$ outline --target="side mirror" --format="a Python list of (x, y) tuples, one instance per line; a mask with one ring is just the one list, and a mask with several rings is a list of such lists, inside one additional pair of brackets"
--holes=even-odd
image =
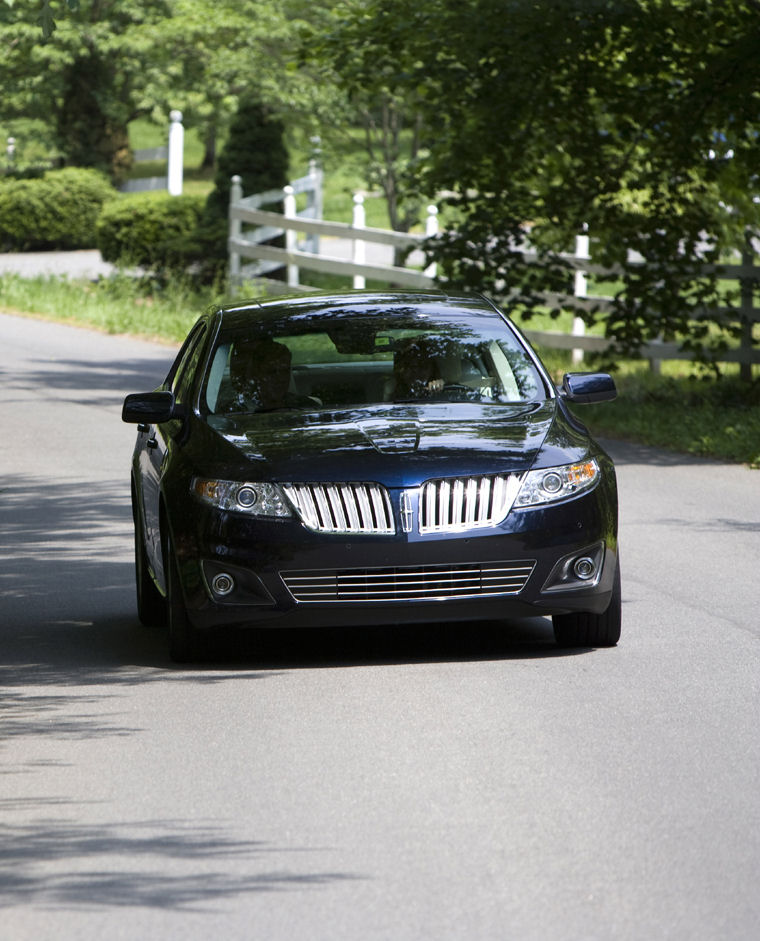
[(600, 403), (614, 400), (617, 395), (615, 383), (612, 377), (606, 373), (568, 373), (563, 376), (562, 393), (568, 401), (580, 404)]
[(169, 420), (183, 417), (184, 411), (175, 401), (174, 394), (169, 391), (156, 391), (152, 392), (129, 394), (124, 400), (122, 412), (122, 420), (127, 423), (148, 424), (160, 424)]

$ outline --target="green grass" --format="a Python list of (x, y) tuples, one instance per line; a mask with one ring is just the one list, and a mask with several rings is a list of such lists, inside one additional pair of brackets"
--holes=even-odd
[(223, 300), (221, 292), (210, 289), (200, 292), (183, 282), (174, 282), (164, 289), (146, 280), (140, 280), (122, 275), (94, 282), (42, 277), (27, 279), (14, 275), (2, 275), (0, 279), (0, 310), (9, 313), (33, 314), (53, 320), (86, 326), (115, 334), (129, 334), (176, 343), (181, 342), (203, 309), (214, 301)]
[(578, 409), (580, 417), (599, 435), (635, 441), (697, 456), (717, 458), (760, 468), (760, 381), (741, 383), (735, 378), (725, 378), (719, 382), (691, 377), (654, 376), (650, 374), (632, 373), (618, 377), (619, 397), (612, 403)]

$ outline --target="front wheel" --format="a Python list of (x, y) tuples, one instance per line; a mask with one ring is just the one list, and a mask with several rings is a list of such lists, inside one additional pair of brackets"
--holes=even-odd
[(560, 646), (569, 647), (612, 647), (618, 643), (621, 633), (621, 588), (620, 565), (618, 560), (616, 567), (611, 598), (607, 609), (600, 614), (585, 612), (576, 612), (553, 616), (552, 620), (555, 639)]
[(138, 618), (143, 625), (150, 627), (159, 627), (166, 624), (167, 614), (166, 601), (157, 588), (150, 574), (147, 553), (144, 540), (144, 532), (139, 516), (139, 511), (135, 507), (134, 518), (136, 594), (137, 598)]
[(169, 649), (171, 659), (178, 663), (190, 662), (200, 658), (200, 645), (198, 635), (189, 620), (182, 593), (177, 558), (170, 537), (166, 543), (165, 562), (167, 589), (167, 598)]

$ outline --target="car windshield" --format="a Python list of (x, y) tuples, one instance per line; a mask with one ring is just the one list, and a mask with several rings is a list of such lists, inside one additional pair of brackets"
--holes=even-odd
[(209, 415), (294, 409), (343, 409), (388, 403), (471, 402), (496, 405), (522, 403), (546, 398), (546, 389), (534, 362), (513, 333), (497, 315), (473, 316), (472, 312), (447, 309), (443, 315), (430, 306), (423, 310), (406, 308), (401, 311), (375, 311), (366, 315), (337, 310), (333, 316), (325, 309), (312, 316), (279, 316), (252, 320), (244, 330), (221, 331), (210, 359), (201, 395), (201, 411)]

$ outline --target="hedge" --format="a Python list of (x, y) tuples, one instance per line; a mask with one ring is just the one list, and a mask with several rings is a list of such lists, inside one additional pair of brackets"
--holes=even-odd
[(205, 201), (204, 197), (191, 195), (171, 196), (165, 192), (147, 192), (125, 195), (104, 207), (97, 224), (97, 246), (105, 260), (117, 264), (143, 267), (148, 269), (172, 267), (177, 265), (175, 246), (177, 241), (191, 237), (197, 229)]
[(46, 171), (40, 179), (0, 180), (0, 251), (61, 250), (93, 248), (96, 244), (96, 222), (103, 206), (118, 195), (104, 175), (94, 169), (72, 168)]

